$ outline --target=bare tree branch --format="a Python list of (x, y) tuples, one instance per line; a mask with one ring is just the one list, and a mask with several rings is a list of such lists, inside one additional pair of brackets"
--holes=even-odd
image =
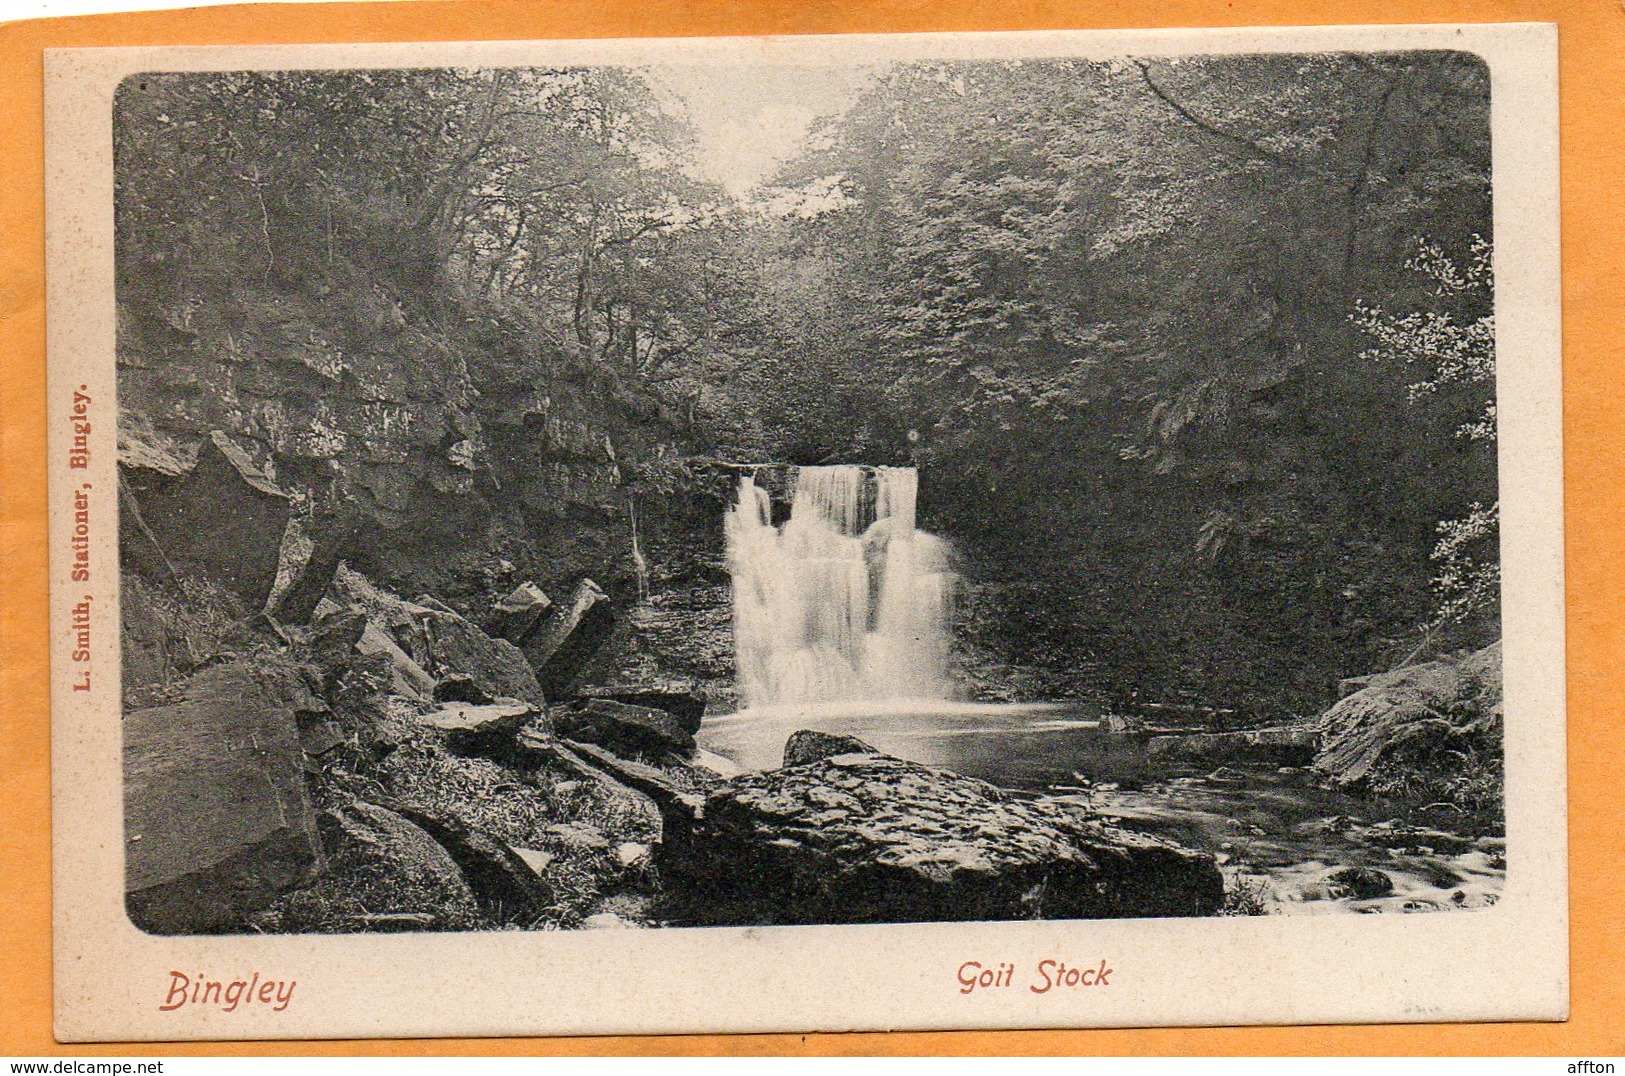
[(1171, 96), (1152, 76), (1149, 64), (1143, 61), (1134, 60), (1145, 83), (1155, 96), (1179, 115), (1196, 127), (1250, 157), (1304, 174), (1316, 174), (1312, 170), (1286, 156), (1270, 150), (1249, 139), (1225, 130), (1198, 116)]

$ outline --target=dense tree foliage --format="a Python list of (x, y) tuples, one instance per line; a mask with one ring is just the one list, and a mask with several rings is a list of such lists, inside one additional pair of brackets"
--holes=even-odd
[[(343, 259), (364, 260), (403, 295), (448, 311), (451, 301), (522, 321), (549, 348), (625, 373), (648, 374), (667, 368), (705, 335), (705, 267), (724, 220), (719, 193), (684, 171), (689, 132), (660, 108), (642, 80), (616, 68), (557, 71), (405, 71), (137, 76), (122, 87), (118, 128), (120, 265), (132, 286), (190, 282), (211, 271), (291, 286)], [(179, 259), (184, 265), (156, 275), (150, 267)]]
[(625, 471), (667, 480), (695, 457), (918, 463), (930, 525), (960, 545), (971, 580), (988, 585), (977, 628), (1015, 655), (1066, 669), (1115, 697), (1188, 695), (1260, 716), (1322, 703), (1337, 678), (1397, 661), (1445, 614), (1431, 646), (1463, 645), (1493, 631), (1493, 342), (1488, 272), (1490, 183), (1487, 71), (1468, 54), (1413, 53), (898, 64), (881, 72), (847, 111), (821, 121), (763, 199), (743, 206), (695, 175), (691, 134), (633, 70), (406, 71), (137, 76), (121, 89), (117, 129), (120, 298), (143, 298), (171, 320), (241, 290), (382, 289), (410, 316), (467, 340), (473, 391), (489, 400), (524, 393), (562, 367), (585, 375), (605, 400), (659, 417)]
[[(1187, 691), (1257, 708), (1304, 706), (1339, 672), (1350, 673), (1402, 657), (1446, 595), (1431, 594), (1428, 561), (1439, 522), (1494, 499), (1493, 453), (1451, 435), (1483, 412), (1486, 383), (1463, 377), (1412, 404), (1415, 370), (1372, 354), (1361, 304), (1476, 319), (1487, 312), (1488, 291), (1444, 293), (1412, 255), (1420, 235), (1439, 258), (1467, 259), (1489, 222), (1488, 79), (1476, 59), (1457, 54), (903, 65), (890, 71), (848, 112), (825, 123), (811, 149), (777, 178), (823, 209), (773, 226), (776, 304), (795, 311), (840, 310), (839, 328), (793, 322), (767, 345), (836, 390), (771, 403), (785, 449), (805, 455), (910, 457), (926, 468), (937, 525), (968, 541), (984, 574), (1018, 586), (1023, 613), (1053, 633), (1048, 659), (1103, 663), (1117, 693)], [(781, 293), (801, 281), (802, 301)]]

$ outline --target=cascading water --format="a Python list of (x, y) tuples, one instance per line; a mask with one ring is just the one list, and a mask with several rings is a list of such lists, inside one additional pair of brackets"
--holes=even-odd
[(947, 699), (952, 693), (946, 666), (949, 646), (948, 623), (954, 583), (946, 542), (916, 528), (917, 473), (913, 468), (803, 467), (795, 471), (791, 514), (781, 529), (772, 525), (769, 495), (749, 474), (740, 480), (738, 500), (725, 521), (733, 600), (738, 682), (743, 704), (750, 709), (804, 703)]

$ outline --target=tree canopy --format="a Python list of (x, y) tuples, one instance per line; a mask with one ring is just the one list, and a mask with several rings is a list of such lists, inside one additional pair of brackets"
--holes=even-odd
[(844, 112), (822, 119), (757, 200), (740, 203), (699, 173), (691, 130), (637, 70), (614, 68), (227, 73), (135, 76), (120, 89), (116, 133), (120, 302), (146, 303), (172, 323), (221, 294), (382, 291), (404, 316), (464, 342), (470, 392), (489, 409), (570, 369), (618, 407), (657, 417), (622, 461), (629, 476), (698, 457), (918, 464), (928, 524), (960, 545), (970, 579), (997, 587), (990, 616), (1036, 660), (1090, 670), (1115, 695), (1186, 693), (1274, 712), (1320, 701), (1336, 678), (1393, 662), (1442, 616), (1453, 625), (1435, 645), (1475, 642), (1497, 617), (1488, 565), (1495, 496), (1488, 71), (1472, 55), (1439, 52), (900, 63), (883, 70)]

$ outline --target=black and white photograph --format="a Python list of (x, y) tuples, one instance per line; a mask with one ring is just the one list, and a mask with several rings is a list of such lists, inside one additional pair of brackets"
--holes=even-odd
[[(1514, 704), (1502, 668), (1522, 611), (1502, 584), (1508, 424), (1510, 360), (1556, 381), (1552, 341), (1506, 326), (1507, 221), (1498, 114), (1504, 84), (1478, 50), (1448, 44), (1342, 47), (1326, 32), (1302, 46), (1061, 47), (910, 47), (685, 53), (680, 46), (517, 58), (425, 47), (406, 62), (208, 58), (144, 67), (134, 52), (101, 105), (110, 142), (105, 353), (60, 383), (80, 440), (66, 449), (73, 575), (58, 599), (70, 628), (58, 691), (115, 698), (119, 907), (141, 946), (351, 936), (578, 939), (572, 953), (775, 928), (1049, 923), (1087, 940), (1100, 920), (1168, 921), (1301, 947), (1319, 923), (1449, 922), (1453, 938), (1503, 932), (1509, 892), (1562, 864), (1508, 819), (1511, 739), (1562, 740), (1562, 709)], [(932, 990), (989, 1006), (1107, 995), (1132, 945), (1071, 942), (1051, 959), (937, 932)], [(267, 1021), (299, 1000), (270, 966), (173, 958), (142, 1005), (227, 1020), (231, 988)]]

